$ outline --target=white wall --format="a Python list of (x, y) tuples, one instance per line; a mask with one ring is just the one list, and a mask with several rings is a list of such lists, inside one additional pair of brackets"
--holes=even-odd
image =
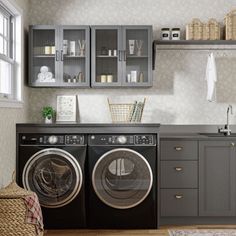
[[(78, 94), (80, 102), (80, 110), (81, 122), (111, 122), (106, 99), (109, 96), (125, 97), (129, 102), (137, 98), (147, 97), (147, 102), (144, 113), (143, 122), (159, 122), (163, 124), (210, 124), (225, 123), (225, 113), (228, 103), (231, 103), (236, 111), (236, 88), (235, 77), (236, 69), (235, 65), (236, 61), (236, 54), (227, 56), (217, 55), (217, 64), (219, 80), (217, 86), (217, 103), (210, 103), (206, 101), (206, 88), (204, 79), (206, 64), (207, 52), (178, 52), (163, 51), (157, 52), (156, 65), (156, 69), (154, 72), (154, 86), (149, 89), (68, 89), (40, 89), (38, 88), (30, 89), (29, 96), (31, 105), (29, 111), (31, 121), (36, 122), (41, 121), (40, 114), (40, 110), (44, 105), (55, 104), (57, 94)], [(204, 21), (212, 17), (223, 23), (223, 18), (229, 11), (235, 7), (235, 0), (187, 0), (128, 0), (66, 0), (30, 0), (30, 24), (79, 24), (83, 25), (104, 24), (149, 24), (153, 25), (154, 31), (154, 38), (159, 38), (160, 29), (163, 27), (182, 27), (182, 32), (186, 25), (193, 18), (197, 17)], [(236, 119), (234, 116), (231, 123), (236, 123)]]
[[(28, 91), (27, 87), (23, 87), (23, 102), (24, 100), (23, 108), (0, 108), (0, 188), (6, 185), (10, 182), (12, 176), (13, 170), (15, 170), (16, 151), (15, 124), (18, 123), (27, 121), (27, 112), (28, 108), (27, 104), (28, 98)], [(28, 11), (28, 0), (15, 0), (18, 6), (23, 9), (23, 13), (24, 29), (26, 34), (28, 27), (28, 19), (27, 15)], [(23, 68), (25, 67), (25, 63), (23, 60)], [(24, 43), (21, 46), (25, 48)], [(24, 79), (25, 77), (25, 70), (24, 68)], [(25, 39), (25, 34), (24, 37)]]

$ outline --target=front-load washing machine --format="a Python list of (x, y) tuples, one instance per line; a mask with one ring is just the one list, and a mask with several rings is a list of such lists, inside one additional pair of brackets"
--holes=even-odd
[(145, 228), (153, 229), (157, 228), (157, 168), (157, 135), (151, 134), (126, 134), (122, 135), (104, 134), (89, 135), (88, 142), (88, 178), (89, 182), (88, 197), (88, 224), (90, 228), (97, 228), (132, 229)]
[(86, 136), (79, 134), (19, 134), (17, 157), (17, 178), (18, 184), (29, 190), (34, 191), (37, 195), (41, 204), (45, 228), (47, 229), (86, 228), (85, 198), (85, 185), (84, 181), (85, 171), (85, 162), (87, 145)]

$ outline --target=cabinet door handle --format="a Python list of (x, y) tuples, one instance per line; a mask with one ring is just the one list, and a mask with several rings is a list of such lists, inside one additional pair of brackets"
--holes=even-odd
[(60, 51), (56, 50), (56, 61), (59, 61), (59, 52)]
[(182, 199), (183, 197), (183, 195), (177, 195), (179, 194), (175, 195), (175, 198), (178, 199)]
[(119, 50), (119, 61), (122, 61), (122, 52), (123, 51)]
[(61, 61), (65, 60), (64, 59), (63, 49), (62, 51), (61, 49)]
[(174, 169), (178, 172), (182, 171), (184, 169), (181, 167), (174, 167)]
[(177, 146), (179, 147), (175, 147), (173, 148), (177, 151), (182, 151), (183, 147)]
[(231, 147), (234, 147), (235, 145), (236, 144), (232, 142), (231, 145)]
[(124, 61), (126, 61), (127, 57), (125, 49), (123, 52), (124, 54)]

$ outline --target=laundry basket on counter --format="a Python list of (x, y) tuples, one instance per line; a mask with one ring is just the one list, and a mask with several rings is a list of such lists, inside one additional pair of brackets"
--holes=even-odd
[(111, 115), (112, 121), (114, 123), (136, 123), (141, 122), (144, 108), (146, 100), (146, 98), (141, 102), (135, 101), (132, 103), (111, 103), (108, 97), (108, 103)]
[(16, 183), (13, 176), (12, 182), (6, 187), (0, 190), (0, 235), (3, 236), (37, 236), (35, 235), (42, 236), (44, 231), (37, 231), (35, 224), (31, 223), (26, 223), (26, 216), (27, 208), (25, 203), (24, 198), (28, 196), (32, 196), (34, 193), (30, 191), (26, 191), (25, 189), (19, 187)]

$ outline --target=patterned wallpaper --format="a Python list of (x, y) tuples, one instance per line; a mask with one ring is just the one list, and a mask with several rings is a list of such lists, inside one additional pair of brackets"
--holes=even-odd
[[(8, 184), (12, 177), (13, 170), (15, 170), (16, 150), (16, 144), (15, 132), (16, 134), (15, 125), (16, 123), (25, 122), (27, 121), (27, 113), (28, 107), (27, 109), (28, 102), (27, 104), (28, 98), (28, 88), (25, 86), (23, 89), (23, 102), (24, 100), (23, 108), (0, 108), (0, 154), (0, 188)], [(25, 16), (28, 11), (28, 0), (14, 0), (17, 4), (19, 6), (23, 9), (23, 16), (24, 26), (25, 32), (28, 28), (28, 18)], [(24, 59), (23, 61), (23, 69), (25, 66)], [(25, 70), (24, 75), (25, 77)]]
[[(154, 72), (154, 84), (152, 88), (146, 89), (46, 89), (32, 88), (29, 92), (29, 98), (30, 102), (29, 117), (32, 122), (36, 122), (41, 121), (40, 114), (40, 109), (45, 105), (51, 104), (55, 106), (57, 94), (79, 94), (80, 118), (81, 122), (109, 122), (111, 121), (106, 99), (108, 97), (112, 97), (118, 100), (122, 99), (127, 101), (131, 101), (138, 98), (147, 97), (147, 103), (144, 112), (143, 122), (159, 122), (163, 124), (221, 124), (226, 122), (226, 108), (230, 102), (236, 110), (236, 88), (235, 77), (236, 69), (235, 65), (236, 59), (236, 53), (226, 51), (220, 53), (216, 53), (216, 59), (218, 75), (217, 92), (217, 102), (212, 103), (206, 102), (206, 84), (204, 80), (208, 51), (157, 51), (156, 64), (156, 68)], [(225, 14), (235, 7), (235, 0), (224, 0), (168, 0), (170, 1), (162, 0), (112, 0), (85, 0), (30, 0), (30, 7), (29, 16), (30, 24), (79, 24), (83, 25), (104, 24), (149, 24), (153, 25), (154, 31), (154, 38), (159, 38), (160, 30), (163, 27), (181, 27), (183, 32), (185, 26), (192, 18), (197, 17), (205, 21), (213, 17), (222, 22)], [(236, 124), (236, 119), (234, 115), (230, 121)]]

